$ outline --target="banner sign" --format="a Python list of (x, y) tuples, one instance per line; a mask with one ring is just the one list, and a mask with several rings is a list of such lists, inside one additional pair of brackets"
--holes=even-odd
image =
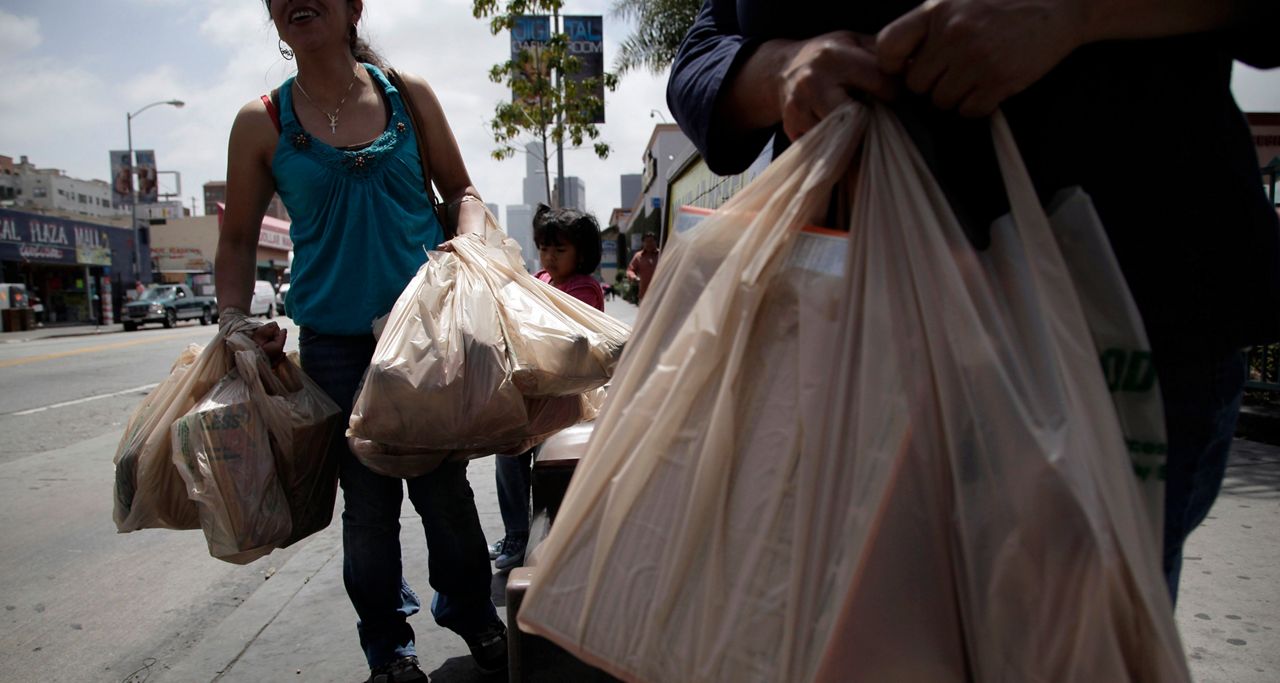
[(600, 268), (615, 268), (619, 266), (617, 255), (618, 253), (618, 245), (617, 240), (611, 239), (605, 239), (601, 241), (602, 252)]
[(156, 270), (168, 273), (207, 273), (212, 272), (212, 263), (199, 248), (192, 247), (153, 247), (151, 251), (153, 261), (156, 265)]
[[(510, 59), (518, 64), (523, 58), (527, 60), (523, 68), (523, 80), (530, 81), (540, 78), (546, 80), (550, 78), (549, 68), (540, 58), (541, 52), (551, 37), (550, 17), (522, 15), (515, 17), (510, 36)], [(522, 102), (513, 89), (512, 101), (529, 108), (537, 108), (537, 98), (528, 98)]]
[(569, 54), (580, 61), (580, 70), (567, 76), (568, 80), (579, 82), (589, 79), (597, 79), (592, 94), (600, 101), (601, 105), (592, 119), (591, 123), (605, 123), (604, 110), (605, 92), (603, 83), (604, 65), (603, 36), (603, 16), (567, 15), (563, 17), (563, 31), (568, 41)]
[(110, 228), (59, 218), (0, 209), (0, 260), (47, 263), (91, 265), (111, 265)]
[(258, 246), (273, 249), (288, 251), (293, 249), (293, 244), (289, 232), (287, 228), (282, 230), (263, 225), (260, 231), (259, 236)]
[(110, 176), (112, 180), (112, 199), (113, 207), (118, 208), (131, 205), (133, 201), (133, 170), (127, 150), (115, 150), (109, 152), (111, 169)]
[(136, 171), (138, 179), (138, 204), (155, 204), (158, 200), (158, 177), (154, 150), (136, 150)]

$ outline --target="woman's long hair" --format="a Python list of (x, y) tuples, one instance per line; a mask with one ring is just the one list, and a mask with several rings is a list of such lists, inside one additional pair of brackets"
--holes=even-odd
[[(349, 34), (349, 48), (353, 57), (357, 62), (368, 63), (384, 70), (388, 67), (386, 61), (371, 45), (368, 41), (358, 35), (356, 26), (351, 24)], [(271, 0), (264, 0), (264, 4), (270, 13)]]

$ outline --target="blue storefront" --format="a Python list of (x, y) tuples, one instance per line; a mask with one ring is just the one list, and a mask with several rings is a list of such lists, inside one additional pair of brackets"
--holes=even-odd
[[(120, 279), (131, 280), (133, 241), (129, 228), (0, 208), (0, 282), (25, 284), (29, 297), (40, 302), (44, 310), (36, 315), (41, 323), (50, 324), (104, 322), (103, 299), (107, 301), (111, 320), (117, 320), (123, 289)], [(149, 264), (149, 250), (144, 249), (142, 264)], [(149, 276), (150, 268), (144, 268), (144, 277)]]

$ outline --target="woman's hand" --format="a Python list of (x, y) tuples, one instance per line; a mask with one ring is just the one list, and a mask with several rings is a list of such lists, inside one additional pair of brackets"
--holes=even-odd
[(287, 330), (281, 328), (273, 321), (259, 326), (253, 330), (252, 339), (267, 356), (272, 366), (276, 365), (285, 358), (284, 349), (287, 338)]

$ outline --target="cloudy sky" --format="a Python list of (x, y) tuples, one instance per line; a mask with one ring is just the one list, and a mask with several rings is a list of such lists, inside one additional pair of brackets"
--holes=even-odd
[[(37, 166), (59, 168), (80, 178), (107, 178), (109, 150), (126, 148), (125, 114), (157, 100), (183, 99), (186, 108), (155, 107), (134, 120), (134, 148), (155, 148), (160, 169), (181, 172), (184, 203), (201, 196), (201, 184), (225, 178), (226, 141), (234, 115), (245, 102), (277, 86), (292, 70), (279, 55), (275, 34), (261, 2), (252, 0), (4, 0), (0, 2), (0, 81), (6, 88), (0, 103), (0, 154), (16, 158), (26, 154)], [(363, 31), (391, 63), (428, 78), (440, 97), (476, 184), (487, 200), (504, 205), (519, 202), (523, 157), (497, 163), (488, 156), (493, 144), (487, 124), (495, 105), (508, 94), (486, 77), (490, 66), (505, 59), (509, 49), (507, 36), (491, 36), (485, 23), (471, 17), (471, 0), (367, 0)], [(641, 172), (641, 153), (658, 118), (649, 115), (656, 108), (669, 120), (663, 93), (665, 78), (638, 73), (625, 76), (619, 89), (608, 97), (603, 137), (615, 150), (606, 162), (585, 150), (567, 152), (565, 173), (586, 179), (588, 208), (604, 220), (619, 201), (618, 174)], [(1238, 67), (1234, 88), (1246, 111), (1280, 111), (1280, 70), (1264, 73)], [(609, 0), (569, 0), (568, 13), (605, 15), (606, 63), (612, 62), (618, 42), (630, 27), (608, 16)]]
[[(154, 107), (133, 120), (134, 148), (155, 148), (159, 169), (181, 172), (183, 202), (195, 196), (202, 211), (202, 184), (225, 178), (226, 146), (232, 120), (241, 105), (278, 85), (293, 69), (277, 51), (277, 37), (259, 0), (0, 0), (0, 79), (6, 91), (0, 101), (0, 154), (15, 158), (26, 154), (36, 166), (59, 168), (78, 178), (108, 178), (108, 150), (126, 148), (126, 113), (158, 100), (182, 99), (185, 108)], [(498, 163), (488, 155), (495, 146), (486, 123), (508, 92), (486, 78), (489, 68), (510, 53), (507, 35), (491, 36), (487, 23), (472, 18), (470, 0), (367, 0), (362, 31), (391, 64), (426, 77), (440, 97), (475, 183), (488, 202), (519, 203), (525, 162), (523, 155)], [(590, 150), (566, 151), (566, 174), (580, 176), (586, 181), (588, 206), (604, 220), (619, 202), (619, 174), (641, 172), (641, 154), (657, 117), (649, 114), (655, 108), (670, 121), (664, 98), (665, 78), (644, 73), (628, 74), (616, 92), (609, 94), (602, 135), (614, 150), (607, 161), (598, 161)], [(574, 0), (568, 6), (570, 13), (605, 15), (606, 64), (629, 27), (608, 17), (609, 0)]]

